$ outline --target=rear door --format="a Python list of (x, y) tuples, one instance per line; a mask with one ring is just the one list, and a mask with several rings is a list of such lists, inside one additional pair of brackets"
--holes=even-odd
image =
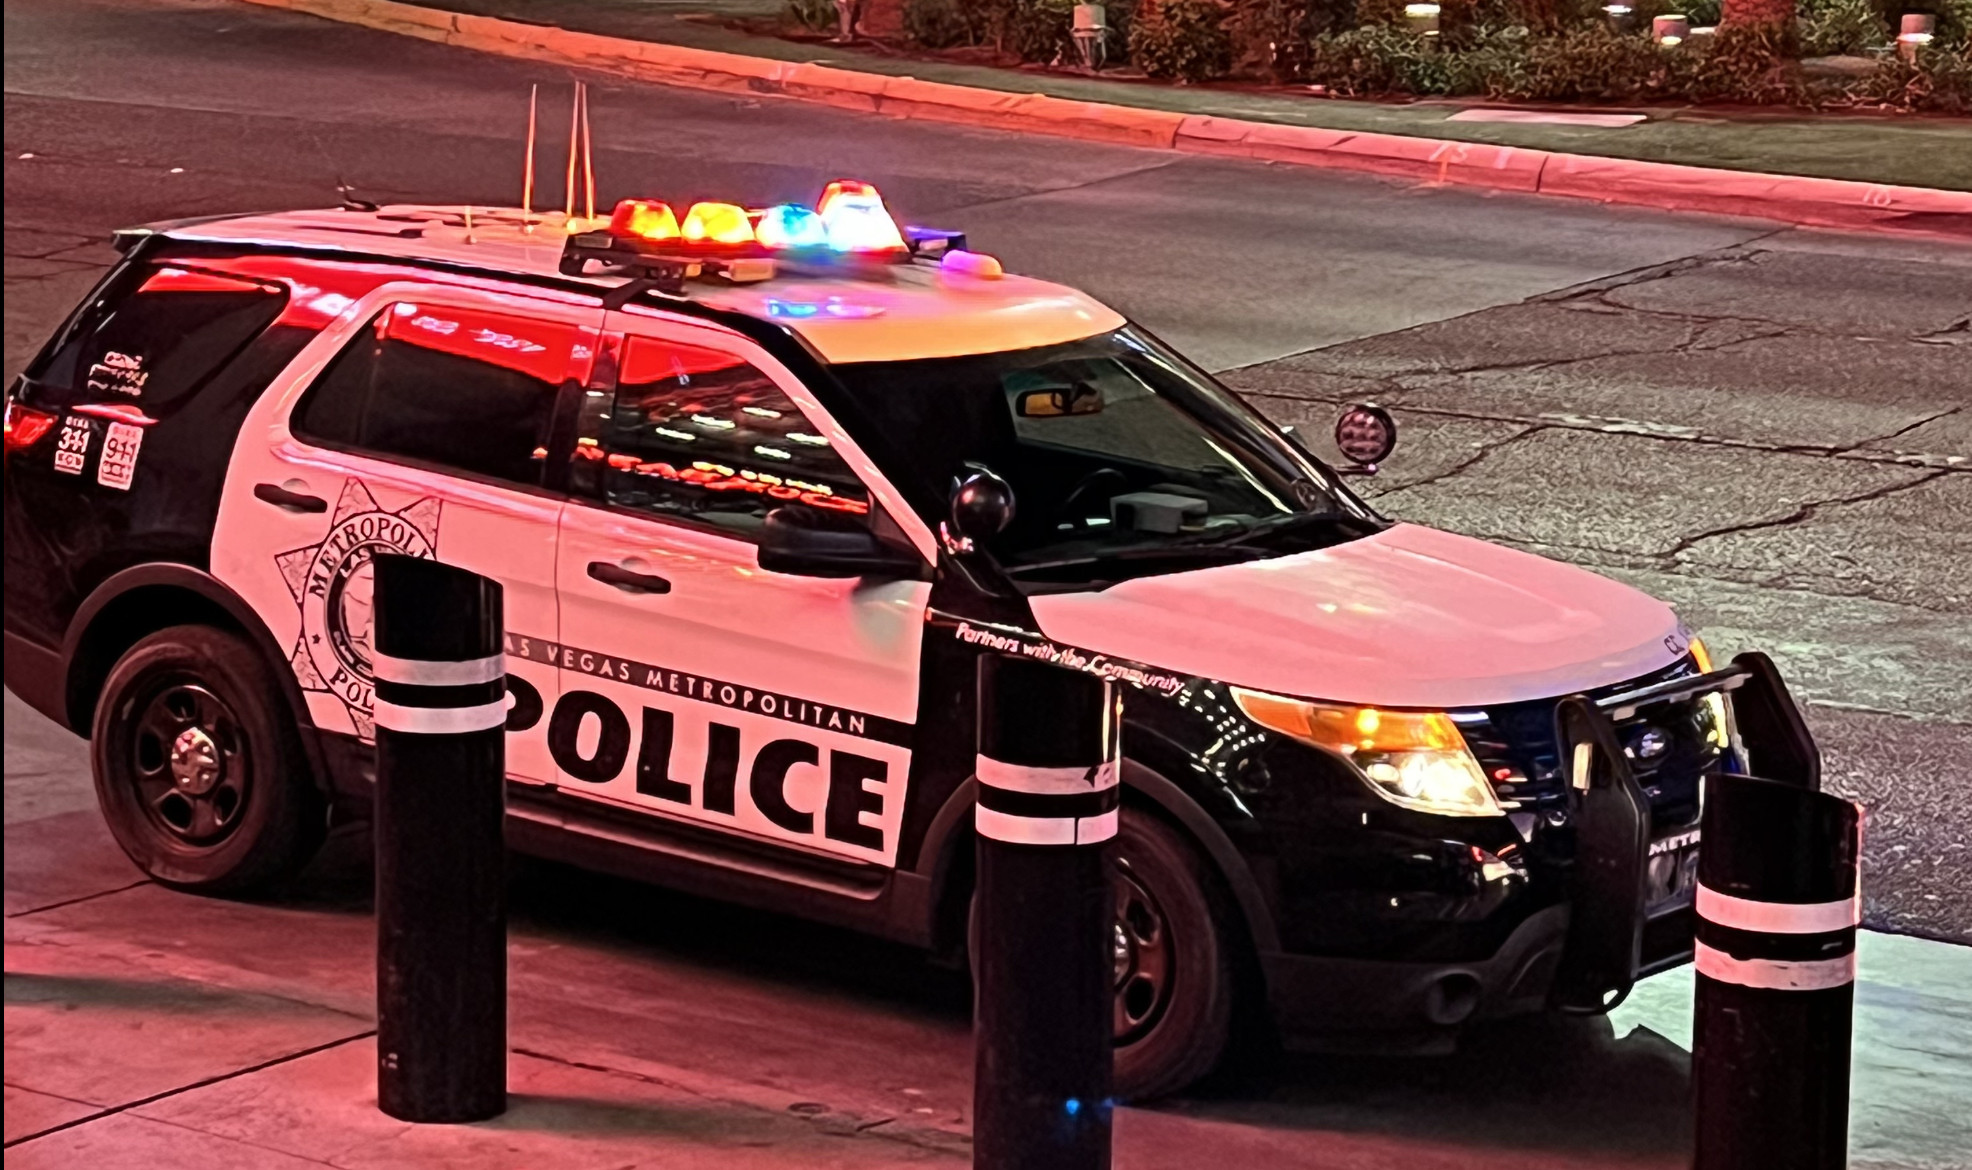
[(371, 560), (380, 551), (432, 557), (487, 575), (503, 583), (513, 699), (507, 769), (515, 776), (544, 780), (551, 772), (536, 722), (556, 694), (556, 671), (529, 658), (526, 647), (558, 638), (554, 551), (563, 497), (550, 472), (558, 407), (586, 379), (602, 310), (593, 304), (429, 286), (387, 285), (366, 296), (317, 342), (250, 416), (229, 474), (214, 541), (214, 571), (248, 601), (286, 644), (317, 727), (371, 739)]
[(808, 853), (886, 868), (895, 860), (912, 754), (928, 583), (809, 578), (762, 571), (755, 550), (766, 513), (782, 506), (821, 508), (871, 526), (884, 538), (927, 553), (931, 539), (876, 470), (786, 369), (753, 344), (724, 330), (681, 319), (626, 310), (609, 316), (607, 340), (620, 372), (608, 394), (585, 399), (558, 553), (563, 642), (551, 656), (561, 670), (561, 692), (545, 736), (560, 785), (570, 794)]

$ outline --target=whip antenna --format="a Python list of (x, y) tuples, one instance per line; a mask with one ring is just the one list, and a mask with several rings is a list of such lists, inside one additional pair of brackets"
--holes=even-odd
[(524, 230), (531, 231), (533, 226), (530, 218), (535, 175), (535, 154), (537, 127), (538, 82), (531, 86), (525, 156), (522, 207)]
[(571, 122), (565, 193), (565, 220), (568, 227), (573, 228), (575, 200), (575, 182), (579, 136), (580, 100), (580, 84), (578, 80), (571, 106)]
[(580, 82), (580, 95), (582, 148), (585, 191), (585, 218), (593, 221), (595, 217), (595, 185), (593, 169), (593, 154), (590, 127), (588, 91), (586, 82)]

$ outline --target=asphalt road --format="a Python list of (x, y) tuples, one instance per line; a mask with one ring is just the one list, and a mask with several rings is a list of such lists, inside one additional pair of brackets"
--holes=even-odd
[[(1395, 407), (1407, 439), (1372, 491), (1390, 514), (1497, 539), (1606, 571), (1669, 598), (1723, 652), (1768, 649), (1808, 701), (1833, 788), (1868, 802), (1866, 915), (1872, 925), (1972, 941), (1972, 506), (1972, 250), (1958, 244), (1807, 233), (1758, 222), (1675, 216), (863, 117), (793, 104), (666, 90), (597, 76), (592, 100), (600, 196), (805, 198), (831, 176), (868, 177), (914, 220), (965, 229), (1014, 269), (1081, 284), (1196, 355), (1280, 419), (1324, 434), (1338, 402), (1368, 396)], [(217, 0), (9, 0), (5, 14), (5, 365), (9, 377), (109, 259), (108, 229), (155, 218), (328, 203), (340, 178), (371, 199), (516, 202), (528, 83), (541, 82), (551, 115), (567, 94), (567, 74)], [(7, 782), (58, 746), (9, 704)]]

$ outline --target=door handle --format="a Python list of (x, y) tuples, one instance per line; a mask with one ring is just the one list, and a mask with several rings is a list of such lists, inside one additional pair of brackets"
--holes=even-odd
[(671, 591), (671, 582), (660, 576), (634, 571), (612, 563), (601, 561), (592, 561), (587, 564), (587, 575), (593, 579), (628, 591), (664, 594)]
[(257, 483), (253, 489), (255, 498), (292, 512), (313, 514), (327, 512), (328, 506), (326, 499), (312, 495), (290, 491), (278, 485), (269, 483)]

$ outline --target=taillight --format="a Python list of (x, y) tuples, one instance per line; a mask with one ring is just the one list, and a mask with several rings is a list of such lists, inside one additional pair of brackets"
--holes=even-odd
[(5, 408), (5, 451), (8, 455), (31, 446), (45, 436), (52, 428), (56, 420), (54, 415), (27, 407), (9, 398)]

